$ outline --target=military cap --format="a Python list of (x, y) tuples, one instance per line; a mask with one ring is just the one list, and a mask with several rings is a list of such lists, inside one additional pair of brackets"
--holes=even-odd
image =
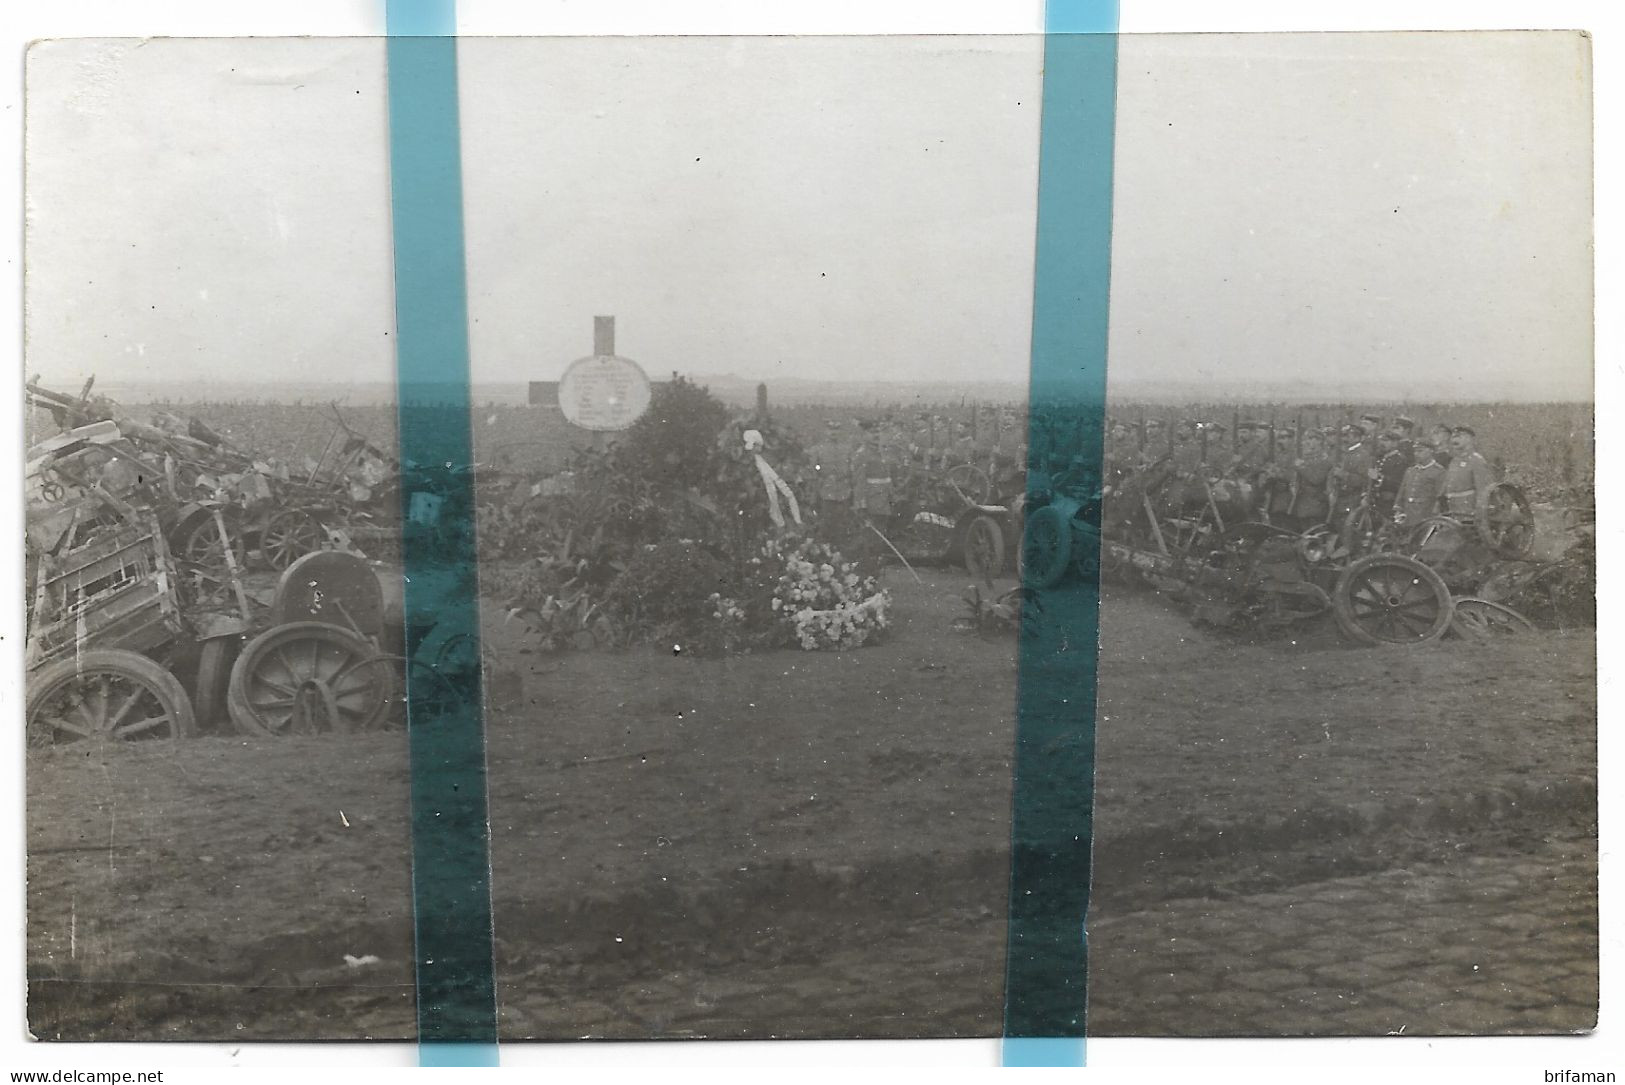
[(1153, 418), (1145, 421), (1145, 426), (1148, 430), (1153, 429), (1161, 429), (1164, 425), (1160, 419)]
[(1213, 421), (1199, 423), (1199, 428), (1208, 432), (1222, 434), (1228, 432), (1228, 427), (1221, 422)]
[(1476, 437), (1476, 432), (1472, 427), (1465, 425), (1458, 425), (1451, 432), (1457, 435), (1464, 435), (1472, 437)]
[(1400, 430), (1407, 434), (1411, 432), (1415, 429), (1416, 425), (1415, 421), (1410, 417), (1403, 415), (1399, 415), (1394, 418), (1393, 423), (1395, 429)]
[(1380, 428), (1382, 424), (1382, 420), (1381, 416), (1373, 414), (1361, 415), (1360, 422), (1368, 425), (1372, 428)]

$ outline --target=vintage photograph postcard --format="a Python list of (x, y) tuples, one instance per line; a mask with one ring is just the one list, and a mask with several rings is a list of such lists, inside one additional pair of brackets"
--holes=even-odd
[[(1041, 37), (467, 38), (455, 43), (452, 110), (424, 107), (384, 39), (60, 39), (29, 48), (26, 96), (26, 744), (28, 1029), (41, 1041), (415, 1040), (429, 1025), (521, 1040), (995, 1037), (1007, 1030), (1028, 904), (1013, 819), (1046, 802), (1077, 826), (1073, 857), (1041, 871), (1079, 937), (1062, 1018), (1101, 1036), (1548, 1035), (1595, 1028), (1599, 980), (1590, 38), (1579, 32), (1132, 35), (1090, 55), (1108, 71), (1105, 137), (1084, 157), (1110, 197), (1087, 207), (1054, 156), (1065, 115)], [(1101, 226), (1103, 345), (1074, 359), (1105, 395), (1034, 395), (1041, 230), (1067, 212)], [(462, 272), (426, 293), (403, 237), (447, 221)], [(424, 201), (408, 138), (439, 123), (456, 165)], [(1083, 766), (1034, 800), (1028, 764)], [(436, 944), (476, 964), (437, 980)]]

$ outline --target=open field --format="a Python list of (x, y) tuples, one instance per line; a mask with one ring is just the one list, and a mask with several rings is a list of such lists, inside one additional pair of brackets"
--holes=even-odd
[[(924, 585), (889, 572), (899, 622), (884, 644), (847, 653), (775, 652), (703, 661), (645, 650), (532, 655), (493, 605), (484, 632), (501, 659), (523, 673), (523, 704), (488, 721), (498, 983), (503, 1038), (764, 1036), (997, 1035), (1001, 1022), (1012, 726), (1019, 641), (950, 632), (963, 579), (929, 572)], [(1351, 650), (1326, 631), (1291, 643), (1244, 644), (1199, 633), (1150, 594), (1118, 589), (1103, 604), (1093, 910), (1092, 1001), (1100, 1027), (1119, 1033), (1292, 1031), (1291, 1007), (1313, 1002), (1289, 991), (1274, 1016), (1232, 1001), (1280, 980), (1281, 966), (1259, 949), (1249, 901), (1341, 900), (1316, 912), (1323, 966), (1346, 964), (1364, 931), (1422, 923), (1395, 969), (1423, 981), (1377, 1000), (1395, 1014), (1454, 1028), (1424, 1011), (1452, 993), (1441, 954), (1495, 942), (1509, 981), (1531, 968), (1489, 923), (1525, 914), (1538, 928), (1553, 893), (1576, 961), (1540, 981), (1559, 1007), (1540, 1019), (1490, 998), (1476, 1029), (1587, 1028), (1595, 989), (1595, 655), (1589, 630), (1483, 644), (1447, 639), (1409, 650)], [(278, 741), (231, 736), (216, 732), (175, 748), (31, 751), (28, 767), (30, 1028), (44, 1039), (411, 1037), (413, 1033), (407, 764), (399, 731)], [(1211, 1002), (1172, 989), (1150, 998), (1143, 966), (1177, 915), (1206, 917), (1199, 981)], [(1463, 908), (1443, 888), (1513, 885), (1494, 907)], [(1341, 980), (1357, 998), (1375, 978)], [(1323, 975), (1318, 998), (1343, 997)]]

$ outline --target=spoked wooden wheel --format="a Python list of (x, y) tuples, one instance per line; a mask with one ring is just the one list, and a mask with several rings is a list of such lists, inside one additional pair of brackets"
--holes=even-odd
[(281, 737), (288, 734), (365, 731), (378, 725), (398, 697), (394, 661), (378, 653), (371, 643), (349, 630), (319, 622), (297, 622), (273, 628), (247, 644), (232, 670), (227, 702), (233, 724), (243, 733)]
[(194, 604), (205, 606), (231, 605), (234, 601), (233, 575), (242, 571), (246, 553), (241, 532), (234, 516), (224, 513), (217, 519), (211, 512), (200, 517), (194, 525), (184, 532), (178, 554), (180, 571), (188, 597)]
[(1500, 483), (1490, 488), (1476, 513), (1476, 522), (1480, 537), (1500, 558), (1525, 558), (1533, 549), (1535, 541), (1535, 524), (1531, 506), (1520, 488), (1510, 483)]
[(987, 472), (972, 464), (967, 463), (957, 465), (948, 471), (945, 478), (951, 488), (958, 492), (963, 498), (973, 504), (988, 504), (992, 493), (992, 484)]
[(478, 635), (470, 633), (459, 633), (445, 639), (436, 652), (434, 666), (438, 672), (450, 676), (478, 674), (484, 675), (496, 671), (498, 664), (498, 656), (490, 646), (482, 641)]
[(227, 695), (232, 667), (242, 645), (243, 638), (239, 636), (221, 636), (205, 640), (200, 648), (192, 701), (196, 718), (200, 719), (205, 729), (220, 729), (227, 714)]
[(1536, 631), (1536, 627), (1524, 616), (1510, 607), (1481, 598), (1467, 597), (1455, 599), (1451, 631), (1464, 639), (1487, 640), (1525, 635)]
[(92, 649), (52, 664), (29, 677), (26, 716), (27, 743), (33, 748), (72, 743), (152, 742), (185, 738), (193, 731), (193, 711), (181, 684), (166, 669), (147, 657), (121, 649)]
[(1343, 572), (1333, 593), (1333, 609), (1340, 629), (1352, 638), (1368, 645), (1420, 643), (1438, 637), (1450, 624), (1453, 608), (1449, 590), (1439, 575), (1421, 562), (1397, 555), (1375, 554), (1359, 560)]
[(286, 509), (275, 514), (267, 521), (260, 533), (260, 551), (267, 564), (280, 573), (300, 557), (320, 549), (325, 537), (323, 526), (309, 513), (300, 509)]
[(1049, 588), (1060, 582), (1065, 575), (1070, 563), (1072, 544), (1070, 525), (1060, 511), (1052, 506), (1047, 506), (1031, 512), (1027, 517), (1020, 546), (1021, 575), (1023, 586), (1031, 588)]
[(1339, 539), (1351, 559), (1361, 557), (1376, 548), (1388, 522), (1369, 505), (1363, 502), (1351, 511), (1342, 521)]
[(413, 660), (408, 667), (408, 698), (410, 720), (413, 727), (455, 719), (465, 704), (469, 703), (473, 688), (459, 682), (459, 677), (442, 672), (439, 668), (421, 660)]
[(1072, 541), (1072, 560), (1077, 573), (1087, 581), (1099, 582), (1104, 571), (1103, 563), (1106, 559), (1103, 541), (1092, 529), (1081, 529), (1076, 532)]
[(972, 576), (988, 581), (1003, 573), (1005, 564), (1005, 546), (1002, 527), (990, 516), (983, 514), (974, 517), (966, 527), (963, 543), (964, 566)]
[(483, 691), (489, 677), (497, 669), (497, 657), (489, 647), (483, 644), (477, 634), (459, 633), (446, 639), (437, 650), (432, 670), (446, 682), (461, 700), (469, 700), (477, 692)]

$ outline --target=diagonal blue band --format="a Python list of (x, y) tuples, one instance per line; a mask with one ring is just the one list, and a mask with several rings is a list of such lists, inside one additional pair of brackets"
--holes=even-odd
[(484, 724), (479, 680), (443, 674), (419, 657), (427, 629), (438, 644), (458, 637), (479, 646), (477, 563), (473, 527), (472, 438), (454, 3), (423, 0), (389, 0), (387, 55), (396, 307), (396, 352), (406, 644), (412, 660), (407, 667), (407, 713), (411, 771), (412, 868), (420, 1063), (425, 1066), (497, 1065), (496, 1020)]
[[(1046, 16), (1028, 431), (1028, 525), (1058, 525), (1062, 571), (1058, 581), (1030, 558), (1024, 565), (1024, 588), (1035, 619), (1022, 641), (1019, 659), (1003, 1061), (1006, 1066), (1083, 1065), (1088, 973), (1085, 925), (1090, 883), (1099, 598), (1098, 562), (1079, 558), (1099, 546), (1100, 510), (1086, 480), (1101, 478), (1105, 408), (1117, 59), (1117, 4), (1050, 1)], [(1059, 464), (1083, 491), (1049, 493), (1049, 472)]]

